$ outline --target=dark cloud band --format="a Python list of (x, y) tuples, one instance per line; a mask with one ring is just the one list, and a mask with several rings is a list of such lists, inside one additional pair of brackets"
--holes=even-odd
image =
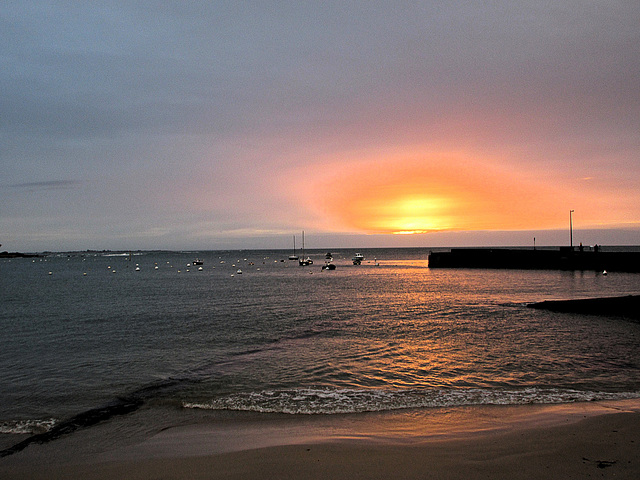
[(15, 188), (27, 188), (31, 189), (35, 188), (44, 189), (72, 188), (80, 185), (80, 182), (76, 180), (50, 180), (52, 181), (31, 182), (19, 183), (10, 185), (10, 187)]

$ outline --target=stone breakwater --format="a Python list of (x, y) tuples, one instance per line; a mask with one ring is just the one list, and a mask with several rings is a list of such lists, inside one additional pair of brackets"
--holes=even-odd
[(568, 270), (614, 271), (623, 272), (640, 272), (640, 252), (606, 252), (596, 249), (581, 250), (577, 248), (562, 248), (545, 250), (537, 249), (481, 248), (458, 248), (443, 252), (430, 252), (429, 257), (429, 268), (483, 268), (506, 269), (545, 269)]
[(614, 316), (621, 316), (629, 319), (640, 320), (640, 295), (628, 295), (630, 296), (581, 299), (545, 301), (527, 305), (531, 308), (547, 310), (556, 312)]

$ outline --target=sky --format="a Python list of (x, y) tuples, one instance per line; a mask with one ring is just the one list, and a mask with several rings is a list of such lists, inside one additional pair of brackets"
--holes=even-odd
[(0, 7), (0, 251), (169, 249), (291, 248), (292, 236), (304, 230), (307, 248), (426, 246), (531, 245), (569, 245), (572, 221), (574, 244), (640, 245), (640, 3), (636, 1), (365, 1), (16, 1), (4, 0)]

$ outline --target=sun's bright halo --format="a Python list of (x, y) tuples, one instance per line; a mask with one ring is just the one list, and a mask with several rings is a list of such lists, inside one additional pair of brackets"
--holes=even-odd
[(311, 189), (306, 182), (298, 200), (308, 202), (330, 228), (360, 231), (375, 234), (411, 235), (445, 231), (512, 230), (555, 228), (565, 221), (558, 213), (559, 205), (572, 204), (574, 194), (554, 184), (545, 184), (527, 171), (522, 171), (464, 154), (390, 155), (386, 158), (376, 158), (354, 162), (338, 162), (329, 164)]
[(448, 222), (446, 212), (452, 202), (446, 198), (423, 195), (410, 194), (393, 198), (388, 198), (374, 206), (377, 215), (370, 222), (374, 228), (394, 234), (414, 234), (447, 229), (451, 227)]

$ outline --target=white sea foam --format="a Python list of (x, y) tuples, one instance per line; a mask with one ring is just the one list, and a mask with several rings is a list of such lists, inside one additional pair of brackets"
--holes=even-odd
[(640, 398), (640, 392), (623, 392), (617, 393), (551, 389), (530, 388), (518, 390), (468, 389), (420, 389), (398, 390), (332, 389), (307, 389), (267, 390), (258, 392), (240, 393), (221, 397), (205, 403), (183, 402), (183, 408), (219, 410), (250, 411), (266, 413), (307, 414), (334, 414), (372, 412), (416, 408), (429, 408), (482, 405), (560, 404), (587, 401)]
[(50, 419), (30, 420), (24, 420), (8, 421), (0, 423), (0, 434), (35, 434), (44, 433), (50, 430), (57, 422), (54, 418), (48, 418)]

